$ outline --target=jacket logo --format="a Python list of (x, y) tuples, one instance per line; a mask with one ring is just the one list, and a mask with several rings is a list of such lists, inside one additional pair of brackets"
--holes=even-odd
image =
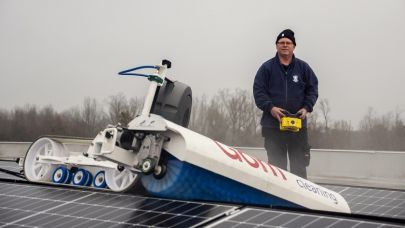
[(293, 75), (293, 82), (297, 83), (299, 80), (298, 79), (298, 75)]

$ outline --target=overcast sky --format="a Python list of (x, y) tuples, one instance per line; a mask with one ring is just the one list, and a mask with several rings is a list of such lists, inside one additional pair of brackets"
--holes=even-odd
[(318, 76), (320, 97), (329, 99), (332, 119), (350, 120), (354, 126), (365, 114), (368, 107), (373, 107), (380, 115), (397, 109), (404, 112), (401, 117), (405, 118), (405, 0), (335, 0), (331, 1), (317, 0), (283, 1), (257, 0), (244, 1), (232, 0), (120, 0), (69, 1), (45, 0), (0, 0), (0, 109), (9, 109), (29, 103), (41, 106), (50, 104), (61, 111), (82, 103), (84, 97), (92, 97), (101, 101), (109, 96), (122, 92), (128, 97), (142, 96), (146, 93), (148, 82), (144, 79), (118, 76), (116, 72), (140, 65), (158, 64), (162, 58), (170, 59), (174, 65), (167, 77), (191, 85), (194, 96), (214, 94), (222, 88), (241, 88), (251, 91), (255, 74), (261, 64), (275, 55), (275, 38), (284, 28), (291, 28), (296, 34), (296, 57), (308, 62)]

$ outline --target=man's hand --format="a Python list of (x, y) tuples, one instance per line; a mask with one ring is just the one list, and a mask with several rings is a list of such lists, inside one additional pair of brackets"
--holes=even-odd
[(284, 109), (276, 107), (273, 107), (271, 110), (271, 112), (272, 116), (276, 118), (280, 123), (281, 121), (281, 117), (285, 116), (284, 112), (283, 114)]
[(305, 119), (308, 112), (307, 111), (305, 108), (301, 108), (297, 113), (301, 114), (300, 115), (299, 118), (303, 120)]

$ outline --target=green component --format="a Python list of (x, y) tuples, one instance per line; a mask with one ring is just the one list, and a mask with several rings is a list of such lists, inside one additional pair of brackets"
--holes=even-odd
[(149, 75), (148, 78), (149, 81), (154, 81), (160, 84), (164, 83), (163, 82), (163, 79), (156, 75)]

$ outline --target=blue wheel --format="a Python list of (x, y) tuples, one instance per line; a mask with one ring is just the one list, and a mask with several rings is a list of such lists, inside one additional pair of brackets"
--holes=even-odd
[[(87, 186), (91, 181), (90, 179), (92, 179), (91, 174), (86, 170), (82, 169), (78, 169), (75, 173), (72, 181), (74, 185), (83, 186)], [(88, 181), (90, 180), (90, 182)]]
[(54, 172), (52, 176), (52, 182), (55, 183), (61, 184), (64, 183), (69, 183), (71, 178), (72, 174), (70, 171), (70, 170), (63, 166), (59, 166)]
[(87, 183), (86, 181), (85, 186), (91, 186), (91, 185), (93, 181), (93, 177), (92, 173), (86, 170), (85, 171), (87, 172), (88, 176)]
[(95, 176), (93, 182), (93, 186), (97, 188), (105, 188), (107, 186), (105, 178), (105, 172), (103, 171), (99, 171)]

